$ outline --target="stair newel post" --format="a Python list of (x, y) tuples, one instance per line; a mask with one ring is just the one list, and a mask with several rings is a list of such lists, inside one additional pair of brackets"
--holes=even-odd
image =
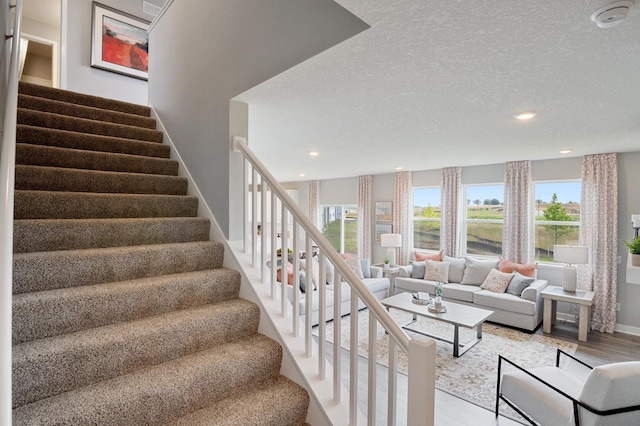
[(432, 426), (435, 422), (434, 414), (435, 404), (435, 356), (436, 358), (435, 340), (431, 339), (417, 338), (409, 340), (408, 365), (408, 393), (407, 426)]
[(256, 168), (251, 166), (251, 217), (249, 229), (250, 230), (251, 252), (252, 265), (254, 268), (257, 267), (257, 223), (258, 225), (257, 216), (257, 203), (258, 199), (257, 194), (257, 176), (258, 176)]
[(276, 221), (277, 215), (277, 197), (274, 190), (271, 194), (271, 210), (269, 232), (271, 239), (271, 248), (270, 252), (271, 262), (271, 278), (270, 282), (271, 286), (271, 297), (274, 301), (276, 299), (277, 281), (277, 225)]
[(267, 223), (267, 209), (266, 205), (267, 199), (267, 192), (266, 183), (261, 175), (261, 188), (260, 192), (261, 198), (261, 203), (260, 220), (259, 224), (260, 228), (260, 278), (262, 283), (266, 282), (265, 281), (266, 263), (267, 249), (267, 235), (265, 229), (265, 223)]

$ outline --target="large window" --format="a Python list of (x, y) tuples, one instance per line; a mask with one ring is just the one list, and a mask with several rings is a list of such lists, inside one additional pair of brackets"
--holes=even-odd
[(577, 245), (579, 233), (581, 190), (581, 181), (557, 181), (553, 182), (535, 182), (535, 200), (534, 204), (535, 214), (535, 258), (539, 261), (553, 262), (553, 248), (554, 244), (571, 245)]
[(413, 188), (413, 204), (414, 248), (432, 250), (439, 250), (440, 244), (441, 210), (441, 190), (439, 187), (421, 188)]
[(466, 204), (463, 238), (465, 239), (466, 254), (500, 256), (502, 251), (503, 212), (504, 190), (504, 184), (497, 185), (465, 186)]
[(321, 206), (322, 232), (324, 236), (334, 248), (337, 251), (341, 253), (348, 253), (357, 254), (357, 206), (353, 205), (339, 205), (337, 206)]

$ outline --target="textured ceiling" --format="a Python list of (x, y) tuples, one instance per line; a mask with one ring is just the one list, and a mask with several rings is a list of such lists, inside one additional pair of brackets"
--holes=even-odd
[[(590, 19), (591, 14), (609, 1), (579, 0), (510, 1), (408, 0), (383, 1), (359, 0), (337, 0), (340, 4), (369, 24), (371, 28), (252, 89), (235, 98), (250, 104), (250, 146), (280, 181), (322, 179), (394, 172), (397, 165), (407, 170), (426, 170), (444, 167), (501, 163), (507, 161), (558, 158), (560, 149), (574, 149), (570, 156), (581, 156), (590, 153), (640, 151), (640, 4), (633, 7), (625, 21), (609, 29), (599, 29)], [(513, 113), (534, 109), (539, 115), (528, 123), (515, 121)], [(308, 157), (311, 150), (319, 151), (319, 157)]]

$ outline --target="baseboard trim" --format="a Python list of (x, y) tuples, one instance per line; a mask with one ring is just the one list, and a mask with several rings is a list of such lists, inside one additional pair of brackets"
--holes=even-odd
[(615, 333), (616, 332), (633, 335), (638, 336), (640, 336), (640, 328), (621, 324), (616, 324), (614, 328)]

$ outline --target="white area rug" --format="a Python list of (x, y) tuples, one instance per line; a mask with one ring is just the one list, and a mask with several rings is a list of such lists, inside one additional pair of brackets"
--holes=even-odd
[[(452, 344), (436, 340), (436, 388), (492, 411), (495, 407), (497, 370), (499, 354), (525, 368), (545, 365), (554, 366), (557, 347), (571, 354), (575, 353), (578, 345), (541, 335), (531, 334), (516, 330), (491, 324), (483, 324), (483, 340), (459, 358), (452, 357)], [(453, 341), (453, 325), (421, 317), (412, 327)], [(364, 357), (368, 357), (368, 311), (364, 310), (358, 313), (358, 340), (359, 354)], [(388, 338), (381, 326), (378, 326), (376, 351), (378, 363), (388, 366)], [(341, 319), (341, 347), (348, 350), (350, 343), (350, 317), (346, 316)], [(411, 320), (411, 314), (396, 310), (391, 310), (391, 315), (397, 323), (403, 324)], [(474, 338), (476, 331), (460, 327), (460, 342), (464, 343)], [(407, 370), (407, 358), (403, 351), (398, 350), (398, 370), (406, 374)], [(505, 404), (501, 404), (501, 413), (515, 419), (521, 418)], [(333, 343), (333, 322), (328, 322), (327, 327), (327, 341)], [(418, 335), (414, 333), (407, 332), (412, 338)], [(313, 333), (317, 336), (318, 331), (316, 326)]]

